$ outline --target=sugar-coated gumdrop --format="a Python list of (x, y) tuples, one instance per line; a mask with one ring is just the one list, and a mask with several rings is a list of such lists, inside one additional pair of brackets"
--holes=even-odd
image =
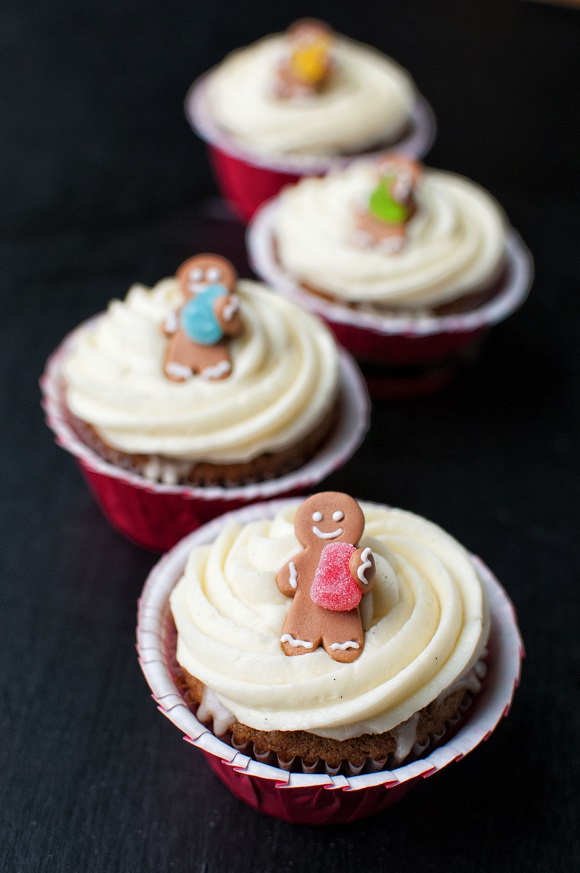
[(328, 69), (328, 49), (324, 40), (314, 41), (310, 45), (298, 47), (293, 53), (290, 60), (291, 69), (297, 77), (306, 83), (314, 85), (323, 81)]
[(202, 345), (214, 345), (223, 338), (224, 333), (213, 311), (215, 300), (227, 294), (227, 289), (222, 285), (210, 285), (190, 300), (182, 309), (180, 319), (183, 328), (191, 340)]
[(354, 546), (347, 543), (332, 543), (325, 546), (322, 552), (310, 591), (311, 599), (319, 606), (332, 611), (348, 611), (358, 606), (362, 596), (361, 591), (351, 575), (349, 568), (349, 560), (355, 550)]
[(389, 224), (402, 224), (409, 218), (409, 212), (406, 206), (395, 199), (391, 193), (391, 186), (394, 178), (391, 176), (382, 179), (372, 193), (369, 202), (369, 210), (373, 216), (379, 220)]

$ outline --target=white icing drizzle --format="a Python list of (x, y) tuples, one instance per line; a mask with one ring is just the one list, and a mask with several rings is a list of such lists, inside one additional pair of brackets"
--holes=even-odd
[(281, 635), (280, 641), (283, 643), (288, 641), (292, 647), (296, 648), (298, 647), (311, 648), (313, 647), (313, 643), (309, 641), (304, 641), (293, 637), (288, 633)]
[(396, 748), (394, 754), (395, 759), (399, 763), (405, 759), (415, 744), (417, 736), (417, 728), (419, 720), (419, 713), (417, 712), (409, 719), (391, 730), (396, 742)]
[(369, 556), (372, 552), (371, 547), (366, 547), (363, 551), (361, 555), (361, 560), (362, 562), (357, 571), (357, 575), (360, 581), (365, 584), (368, 584), (368, 580), (367, 580), (365, 575), (367, 570), (371, 567), (371, 561), (369, 560)]
[(142, 475), (147, 479), (151, 481), (159, 481), (161, 477), (161, 462), (159, 458), (153, 456), (148, 462), (142, 470)]
[(177, 319), (177, 314), (174, 310), (167, 315), (164, 325), (165, 329), (168, 333), (175, 333), (177, 329), (178, 324)]
[(174, 361), (168, 361), (165, 366), (165, 370), (168, 375), (170, 375), (185, 379), (190, 379), (193, 375), (191, 368)]
[(289, 564), (289, 583), (292, 588), (295, 589), (297, 588), (297, 572), (295, 564), (292, 560)]
[(313, 532), (319, 539), (331, 539), (335, 538), (343, 533), (343, 528), (339, 528), (332, 531), (326, 532), (321, 531), (316, 525), (311, 528)]
[(360, 647), (359, 642), (349, 640), (342, 643), (335, 642), (330, 645), (330, 650), (346, 650), (351, 648), (354, 649), (359, 649)]
[(218, 364), (204, 368), (200, 375), (205, 379), (216, 379), (225, 374), (230, 372), (231, 368), (230, 362), (222, 359)]
[(230, 321), (233, 317), (239, 310), (239, 301), (237, 297), (230, 295), (223, 309), (223, 317), (226, 321)]
[(163, 459), (157, 456), (152, 456), (147, 463), (141, 470), (141, 474), (150, 481), (159, 482), (170, 485), (176, 484), (186, 478), (196, 464), (186, 461), (182, 462)]
[(214, 692), (205, 685), (202, 695), (202, 698), (197, 711), (197, 716), (200, 721), (204, 723), (208, 723), (213, 719), (213, 730), (217, 737), (224, 735), (230, 726), (235, 722), (235, 718), (231, 712), (225, 707)]
[(206, 281), (211, 283), (216, 282), (222, 279), (222, 270), (218, 267), (209, 267), (206, 271)]

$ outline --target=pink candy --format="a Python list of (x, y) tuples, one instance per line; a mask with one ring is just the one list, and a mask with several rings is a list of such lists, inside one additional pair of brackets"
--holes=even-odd
[(332, 611), (348, 611), (358, 606), (362, 596), (361, 591), (351, 575), (349, 567), (349, 560), (355, 549), (354, 545), (339, 542), (326, 545), (323, 549), (310, 591), (311, 599), (319, 606)]

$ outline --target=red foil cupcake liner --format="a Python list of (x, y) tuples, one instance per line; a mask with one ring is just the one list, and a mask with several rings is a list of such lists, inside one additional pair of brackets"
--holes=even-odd
[(383, 315), (372, 307), (355, 309), (325, 299), (307, 291), (279, 262), (276, 252), (275, 225), (278, 200), (274, 199), (260, 209), (248, 228), (247, 243), (251, 266), (257, 275), (297, 305), (316, 313), (330, 326), (340, 344), (347, 349), (363, 364), (371, 364), (383, 369), (368, 379), (371, 395), (376, 398), (416, 395), (435, 391), (453, 379), (461, 362), (472, 357), (479, 344), (491, 326), (506, 318), (520, 307), (528, 295), (533, 279), (533, 262), (531, 254), (515, 230), (509, 228), (505, 248), (506, 268), (493, 297), (481, 306), (465, 312), (446, 315), (413, 315), (403, 316)]
[(340, 350), (340, 370), (339, 419), (331, 434), (311, 460), (296, 470), (274, 479), (234, 487), (171, 485), (151, 482), (136, 474), (112, 465), (100, 457), (81, 440), (74, 430), (65, 400), (65, 388), (61, 372), (63, 358), (75, 342), (76, 330), (66, 338), (49, 359), (40, 382), (47, 424), (55, 434), (57, 443), (75, 456), (81, 470), (97, 502), (110, 523), (121, 533), (140, 546), (155, 551), (166, 551), (187, 534), (224, 512), (275, 497), (295, 495), (310, 489), (347, 461), (360, 445), (369, 427), (370, 405), (364, 382), (356, 364), (349, 355)]
[[(207, 101), (207, 91), (211, 70), (193, 84), (185, 98), (185, 110), (187, 118), (195, 132), (207, 143), (210, 158), (219, 189), (242, 220), (248, 221), (262, 204), (278, 193), (285, 185), (295, 182), (303, 176), (322, 175), (329, 171), (345, 166), (361, 155), (330, 157), (311, 155), (296, 155), (272, 156), (255, 154), (242, 146), (216, 124), (212, 117)], [(436, 124), (432, 109), (423, 97), (419, 96), (412, 110), (410, 131), (391, 146), (365, 153), (377, 157), (391, 150), (417, 158), (424, 156), (430, 149), (436, 134)]]
[(141, 667), (160, 711), (181, 730), (187, 742), (201, 750), (212, 770), (234, 795), (256, 809), (289, 822), (315, 825), (345, 823), (376, 814), (401, 798), (423, 778), (431, 777), (453, 762), (458, 761), (489, 737), (509, 711), (515, 690), (519, 683), (523, 646), (513, 606), (502, 586), (479, 558), (472, 556), (489, 599), (491, 623), (487, 662), (488, 670), (482, 687), (455, 733), (425, 757), (392, 769), (350, 776), (321, 773), (298, 773), (258, 761), (221, 740), (197, 719), (185, 702), (175, 680), (177, 665), (175, 659), (176, 633), (169, 605), (169, 595), (181, 577), (192, 547), (213, 541), (229, 520), (244, 523), (275, 514), (287, 501), (273, 501), (245, 508), (213, 521), (184, 539), (160, 560), (147, 579), (138, 606), (137, 649)]

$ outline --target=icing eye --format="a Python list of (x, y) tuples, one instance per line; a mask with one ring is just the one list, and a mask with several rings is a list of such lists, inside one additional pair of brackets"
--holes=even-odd
[(316, 522), (320, 522), (323, 518), (323, 514), (319, 511), (315, 511), (312, 515), (312, 520)]
[(338, 510), (334, 512), (332, 517), (334, 521), (338, 522), (344, 519), (344, 515), (343, 511)]
[(197, 282), (201, 281), (203, 278), (203, 269), (199, 268), (194, 268), (189, 272), (189, 276), (192, 281)]
[(222, 278), (222, 271), (217, 267), (211, 267), (206, 270), (206, 276), (207, 280), (213, 282), (217, 281)]

